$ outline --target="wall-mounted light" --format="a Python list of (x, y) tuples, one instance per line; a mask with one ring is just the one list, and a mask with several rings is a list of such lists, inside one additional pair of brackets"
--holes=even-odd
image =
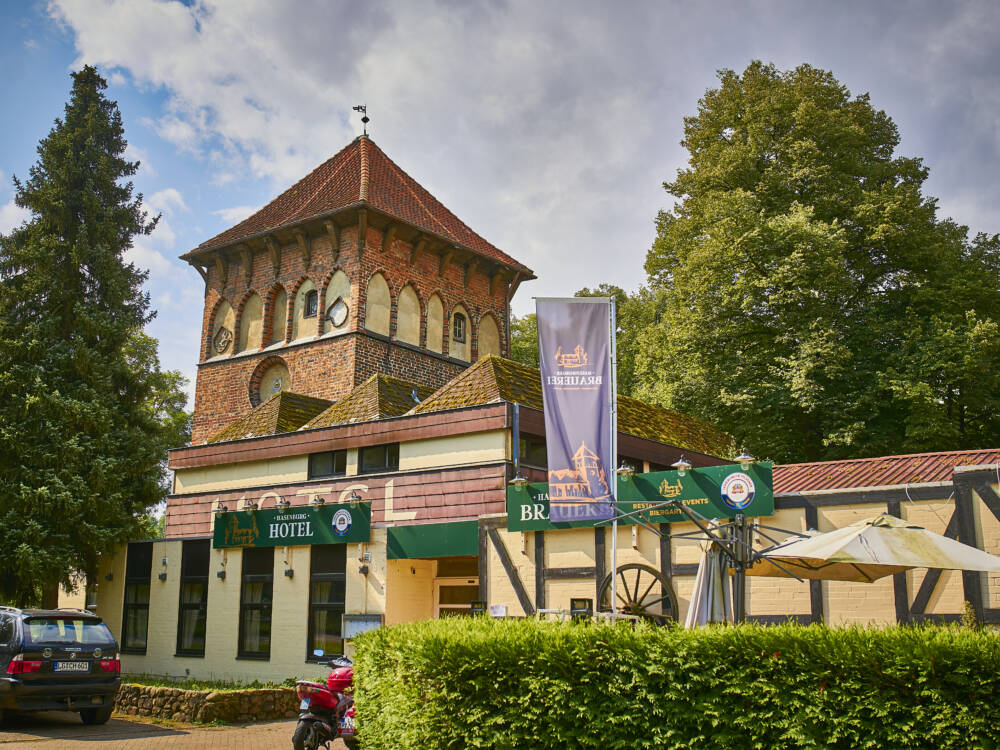
[(224, 504), (219, 504), (215, 510), (216, 515), (220, 515), (224, 513), (228, 512), (228, 507)]
[(348, 498), (348, 501), (351, 506), (355, 506), (359, 504), (363, 499), (360, 493), (355, 489)]
[(678, 461), (671, 465), (678, 473), (678, 477), (684, 477), (688, 471), (692, 468), (692, 464), (682, 455)]
[(167, 574), (166, 572), (162, 572), (158, 574), (158, 579), (161, 581), (166, 581), (167, 579)]
[(225, 580), (226, 576), (226, 572), (225, 570), (221, 570), (217, 572), (217, 578), (221, 580)]
[(311, 499), (310, 504), (314, 506), (321, 506), (325, 505), (325, 498), (320, 496), (316, 496)]
[(616, 471), (618, 476), (626, 480), (631, 479), (635, 473), (635, 468), (623, 461)]
[(293, 578), (294, 574), (294, 570), (290, 568), (289, 568), (284, 571), (284, 576), (290, 579)]
[(756, 460), (754, 456), (748, 453), (744, 448), (736, 460), (740, 464), (742, 471), (748, 471)]
[(367, 576), (369, 572), (369, 566), (366, 564), (362, 564), (364, 565), (359, 566), (359, 574)]
[(280, 498), (275, 502), (275, 506), (279, 508), (286, 509), (291, 506), (291, 502), (286, 498)]
[(510, 480), (509, 485), (513, 487), (516, 491), (524, 490), (528, 482), (527, 478), (522, 475), (523, 474), (518, 473), (514, 478)]
[(104, 580), (109, 582), (113, 580), (113, 573), (108, 573), (104, 576)]
[(252, 501), (244, 504), (243, 510), (249, 512), (258, 510), (258, 504), (256, 501)]

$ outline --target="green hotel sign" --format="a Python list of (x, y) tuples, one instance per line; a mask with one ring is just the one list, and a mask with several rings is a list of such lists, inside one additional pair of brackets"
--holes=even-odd
[(246, 547), (267, 547), (368, 542), (370, 538), (371, 507), (369, 502), (355, 506), (340, 504), (219, 513), (214, 519), (213, 548)]
[[(677, 471), (655, 472), (634, 475), (627, 479), (619, 477), (617, 484), (618, 506), (621, 514), (640, 511), (639, 516), (644, 523), (680, 522), (688, 520), (679, 509), (662, 503), (675, 499), (705, 518), (730, 518), (739, 513), (749, 516), (769, 516), (774, 514), (774, 500), (771, 462), (753, 464), (746, 472), (737, 465), (714, 466), (689, 470), (681, 478)], [(519, 488), (510, 485), (507, 489), (507, 528), (512, 531), (544, 530), (594, 526), (594, 520), (573, 521), (554, 523), (549, 520), (548, 483), (532, 483)], [(630, 517), (619, 522), (626, 524), (635, 523)]]

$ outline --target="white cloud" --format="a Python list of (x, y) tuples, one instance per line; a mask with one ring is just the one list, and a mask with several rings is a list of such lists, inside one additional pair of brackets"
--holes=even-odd
[(251, 206), (243, 205), (217, 210), (212, 212), (228, 224), (235, 224), (245, 219), (254, 213), (259, 210), (260, 206)]
[(140, 164), (139, 173), (149, 177), (157, 176), (157, 172), (151, 162), (146, 150), (137, 146), (132, 142), (128, 142), (125, 151), (124, 155), (127, 160), (133, 162), (138, 161)]
[(156, 192), (144, 199), (145, 204), (155, 213), (173, 214), (179, 211), (185, 212), (189, 210), (180, 192), (175, 188), (171, 187)]
[(151, 275), (165, 275), (174, 271), (172, 264), (163, 253), (155, 248), (149, 238), (143, 237), (136, 237), (133, 242), (133, 246), (125, 255), (126, 259), (140, 268), (150, 271)]
[(0, 234), (6, 234), (20, 225), (31, 217), (31, 212), (16, 205), (13, 199), (0, 207)]

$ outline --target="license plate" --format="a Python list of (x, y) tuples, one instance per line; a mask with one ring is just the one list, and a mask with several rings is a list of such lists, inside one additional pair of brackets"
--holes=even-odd
[(310, 698), (306, 697), (301, 700), (300, 705), (300, 710), (307, 710), (310, 705)]
[(352, 732), (356, 730), (355, 718), (346, 716), (341, 719), (339, 727), (343, 731), (348, 731)]
[(54, 671), (59, 672), (89, 672), (90, 665), (89, 662), (83, 661), (59, 661), (54, 663)]

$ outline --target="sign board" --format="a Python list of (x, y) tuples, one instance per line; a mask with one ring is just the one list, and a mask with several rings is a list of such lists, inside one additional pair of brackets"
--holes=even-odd
[(244, 547), (266, 547), (369, 542), (371, 509), (369, 503), (356, 505), (340, 504), (269, 509), (265, 510), (228, 512), (216, 515), (214, 525), (213, 548)]
[[(749, 517), (774, 515), (774, 500), (771, 462), (758, 462), (745, 472), (736, 464), (688, 470), (683, 478), (675, 471), (634, 474), (630, 479), (618, 478), (617, 493), (620, 514), (641, 510), (640, 518), (644, 523), (682, 522), (687, 520), (681, 511), (671, 506), (651, 508), (669, 499), (679, 500), (705, 518), (732, 518), (739, 512)], [(512, 486), (507, 487), (507, 528), (512, 531), (546, 530), (564, 528), (593, 527), (594, 520), (580, 520), (555, 523), (550, 520), (548, 483), (531, 483), (520, 489)], [(623, 524), (635, 523), (630, 517), (618, 521)]]

